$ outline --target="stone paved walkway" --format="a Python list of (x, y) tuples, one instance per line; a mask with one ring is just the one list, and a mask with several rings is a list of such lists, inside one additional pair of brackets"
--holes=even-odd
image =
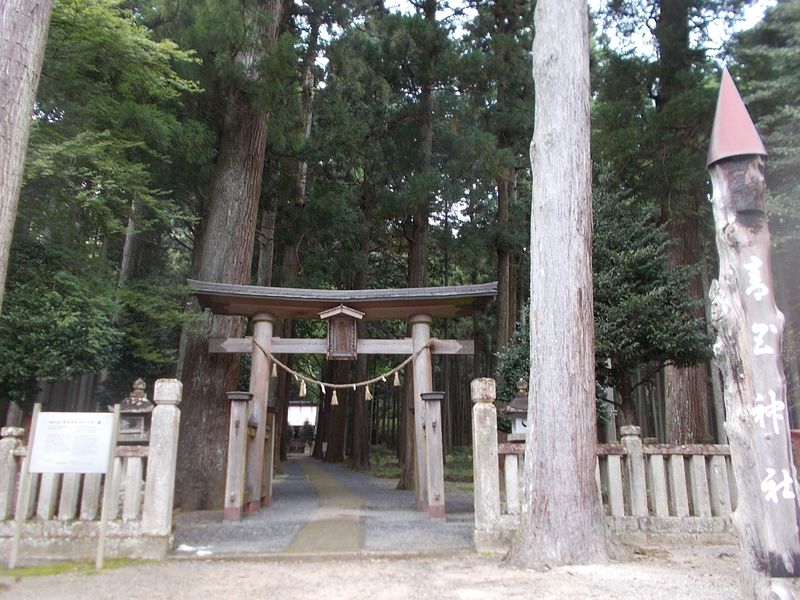
[(413, 492), (395, 490), (396, 481), (379, 479), (336, 465), (327, 464), (307, 457), (292, 457), (281, 465), (285, 475), (278, 476), (274, 482), (272, 506), (247, 516), (239, 523), (222, 522), (222, 511), (203, 511), (176, 515), (175, 557), (294, 557), (312, 555), (334, 557), (357, 556), (404, 556), (454, 554), (473, 549), (472, 538), (473, 517), (471, 493), (449, 493), (446, 498), (447, 518), (445, 522), (431, 521), (426, 514), (416, 511)]

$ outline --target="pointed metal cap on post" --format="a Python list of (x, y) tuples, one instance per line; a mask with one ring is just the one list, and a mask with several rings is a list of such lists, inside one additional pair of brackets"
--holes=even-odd
[(749, 155), (767, 155), (766, 149), (751, 119), (749, 114), (728, 70), (724, 67), (720, 87), (707, 160), (707, 167), (720, 160), (734, 156)]

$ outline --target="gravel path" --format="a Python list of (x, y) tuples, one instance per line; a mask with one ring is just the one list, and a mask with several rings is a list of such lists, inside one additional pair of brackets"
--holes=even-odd
[[(472, 495), (465, 493), (449, 493), (446, 498), (447, 521), (431, 521), (426, 514), (415, 510), (414, 492), (395, 490), (396, 481), (379, 479), (336, 465), (327, 464), (308, 458), (296, 457), (282, 463), (284, 473), (275, 480), (272, 507), (246, 517), (239, 523), (223, 522), (221, 510), (177, 514), (175, 534), (176, 555), (202, 557), (215, 556), (270, 555), (302, 552), (307, 553), (334, 554), (355, 552), (370, 556), (385, 555), (459, 552), (472, 549)], [(321, 540), (317, 547), (297, 538), (310, 523), (315, 527), (314, 536)], [(353, 549), (351, 542), (351, 528), (342, 525), (357, 520), (358, 530), (358, 549)], [(334, 478), (347, 492), (340, 493), (326, 481)], [(316, 483), (308, 478), (320, 470), (325, 481)], [(343, 540), (340, 548), (332, 547), (326, 540), (331, 538)], [(316, 488), (324, 487), (326, 497), (321, 504)], [(321, 531), (326, 525), (329, 532)]]
[(635, 555), (630, 562), (574, 567), (563, 567), (544, 572), (512, 569), (496, 558), (479, 557), (473, 554), (448, 558), (331, 560), (323, 561), (263, 561), (182, 560), (104, 571), (97, 575), (65, 575), (24, 579), (17, 582), (0, 580), (0, 590), (5, 589), (4, 599), (11, 600), (96, 600), (123, 598), (130, 600), (196, 600), (200, 598), (234, 600), (294, 600), (300, 598), (322, 598), (326, 600), (518, 600), (527, 599), (554, 600), (568, 599), (625, 600), (729, 600), (740, 597), (738, 586), (738, 564), (732, 547), (652, 548), (645, 555)]
[(469, 494), (448, 494), (446, 522), (433, 522), (415, 509), (414, 493), (394, 490), (394, 482), (377, 479), (339, 467), (305, 459), (292, 459), (283, 464), (285, 472), (275, 483), (272, 507), (235, 523), (222, 523), (222, 511), (178, 514), (175, 534), (178, 548), (172, 559), (89, 574), (69, 574), (21, 579), (0, 578), (0, 595), (9, 600), (106, 600), (114, 597), (129, 600), (195, 600), (202, 597), (230, 600), (292, 600), (317, 596), (326, 600), (502, 600), (531, 599), (552, 600), (568, 598), (607, 600), (728, 600), (738, 597), (738, 549), (733, 546), (666, 546), (632, 550), (627, 561), (597, 565), (562, 567), (543, 572), (511, 568), (498, 557), (477, 556), (472, 549), (472, 500)]

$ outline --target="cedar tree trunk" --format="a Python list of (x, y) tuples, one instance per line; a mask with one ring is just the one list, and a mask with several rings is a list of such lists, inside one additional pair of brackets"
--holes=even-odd
[(8, 263), (31, 124), (31, 116), (43, 60), (50, 18), (53, 4), (52, 0), (3, 0), (0, 4), (0, 311), (4, 295)]
[[(207, 314), (197, 322), (184, 328), (181, 341), (180, 377), (184, 385), (176, 483), (176, 503), (185, 510), (222, 507), (225, 482), (228, 420), (225, 393), (238, 387), (238, 354), (209, 355), (208, 337), (240, 337), (244, 332), (242, 318)], [(198, 278), (207, 281), (248, 285), (250, 279), (266, 143), (266, 113), (254, 107), (244, 91), (231, 86), (227, 94), (222, 134), (198, 269)], [(267, 5), (252, 8), (257, 14), (245, 15), (245, 22), (253, 28), (247, 49), (241, 49), (235, 58), (255, 81), (259, 77), (255, 68), (276, 39), (282, 5), (281, 0), (271, 0)]]
[(559, 565), (607, 561), (606, 540), (600, 498), (595, 479), (596, 449), (593, 298), (591, 252), (592, 226), (589, 87), (588, 6), (581, 0), (538, 0), (535, 10), (535, 36), (533, 44), (533, 74), (536, 87), (535, 124), (531, 153), (533, 184), (531, 239), (531, 359), (528, 422), (523, 477), (523, 512), (518, 533), (508, 557), (517, 566), (540, 568)]

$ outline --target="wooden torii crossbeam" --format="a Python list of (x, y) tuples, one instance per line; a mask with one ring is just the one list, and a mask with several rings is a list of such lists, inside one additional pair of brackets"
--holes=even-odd
[[(273, 337), (273, 325), (278, 318), (317, 319), (323, 316), (344, 313), (368, 320), (387, 319), (404, 319), (411, 326), (411, 337), (398, 340), (376, 339), (353, 339), (355, 354), (389, 354), (414, 355), (413, 365), (416, 493), (417, 508), (428, 512), (430, 518), (443, 519), (445, 515), (440, 398), (432, 393), (432, 354), (474, 354), (473, 340), (433, 340), (429, 334), (433, 318), (468, 316), (483, 309), (488, 301), (496, 295), (497, 283), (444, 287), (361, 290), (326, 290), (249, 286), (188, 280), (189, 285), (203, 308), (209, 309), (215, 314), (251, 317), (253, 324), (253, 336), (243, 338), (209, 339), (209, 351), (213, 353), (251, 353), (250, 396), (232, 395), (232, 402), (224, 517), (228, 520), (240, 520), (244, 510), (255, 511), (270, 504), (272, 483), (272, 453), (274, 417), (267, 409), (271, 367), (270, 355), (301, 353), (325, 354), (330, 356), (330, 339)], [(256, 435), (250, 438), (241, 423), (256, 422)]]

